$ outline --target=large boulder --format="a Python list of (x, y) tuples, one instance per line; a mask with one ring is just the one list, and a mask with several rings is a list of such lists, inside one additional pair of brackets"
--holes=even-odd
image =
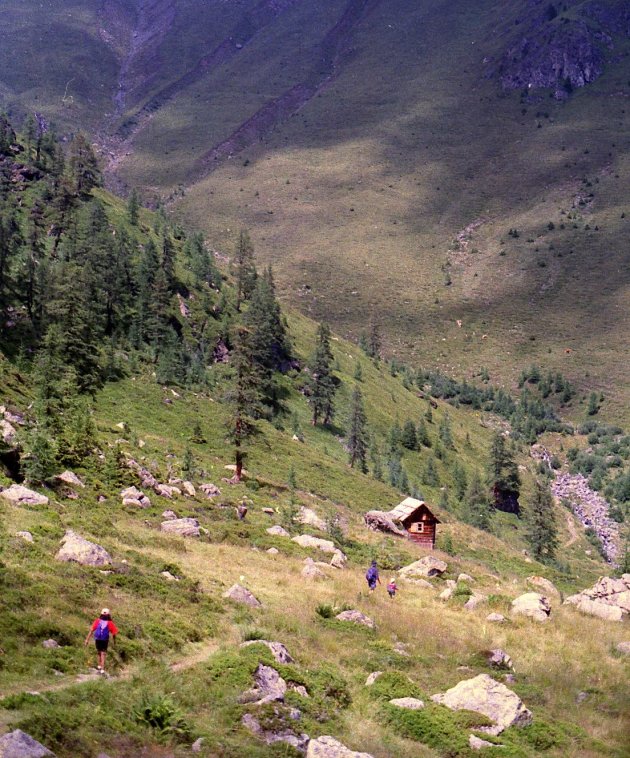
[(296, 521), (304, 525), (312, 526), (320, 531), (325, 532), (326, 530), (326, 522), (321, 518), (311, 509), (304, 506), (301, 506), (295, 520)]
[(165, 484), (161, 483), (157, 483), (154, 487), (154, 491), (159, 495), (166, 498), (171, 499), (174, 497), (179, 497), (182, 493), (181, 489), (173, 485)]
[(388, 512), (373, 510), (365, 513), (364, 520), (368, 528), (377, 531), (389, 532), (402, 537), (407, 537), (406, 531), (398, 526), (392, 519)]
[(266, 529), (266, 532), (271, 535), (274, 536), (286, 537), (286, 538), (290, 537), (289, 532), (279, 525), (275, 525)]
[(45, 758), (54, 757), (54, 753), (30, 736), (19, 729), (17, 729), (0, 737), (0, 758)]
[(192, 482), (188, 481), (183, 481), (181, 486), (184, 493), (189, 497), (196, 497), (196, 490)]
[(547, 598), (538, 593), (530, 592), (522, 595), (513, 600), (511, 606), (511, 613), (514, 615), (524, 615), (538, 621), (544, 622), (548, 619), (551, 612), (551, 607)]
[(68, 485), (83, 488), (86, 486), (79, 477), (73, 472), (69, 470), (67, 470), (54, 477), (59, 481)]
[(626, 573), (619, 578), (600, 577), (594, 586), (566, 599), (565, 604), (573, 605), (584, 613), (608, 620), (623, 620), (630, 612), (630, 574)]
[(172, 534), (176, 534), (185, 537), (198, 537), (200, 534), (200, 527), (197, 518), (181, 518), (163, 521), (161, 524), (161, 531)]
[(314, 537), (313, 536), (304, 534), (292, 538), (292, 541), (295, 542), (301, 546), (307, 548), (315, 548), (327, 553), (334, 553), (337, 549), (332, 541)]
[(346, 555), (340, 550), (336, 550), (331, 558), (330, 565), (335, 568), (342, 569), (346, 566), (348, 560)]
[(55, 556), (57, 560), (65, 562), (75, 562), (83, 565), (100, 567), (108, 565), (112, 563), (111, 556), (103, 547), (84, 538), (71, 530), (67, 530), (61, 542), (62, 546)]
[(273, 667), (267, 666), (263, 664), (259, 664), (254, 674), (254, 686), (242, 694), (239, 699), (240, 703), (245, 703), (261, 705), (275, 701), (283, 701), (287, 690), (287, 686), (286, 682)]
[(468, 599), (464, 605), (467, 610), (474, 610), (478, 606), (483, 603), (487, 602), (488, 597), (480, 593), (473, 593)]
[(50, 502), (48, 497), (18, 484), (14, 484), (0, 492), (1, 497), (16, 505), (46, 505)]
[(121, 491), (122, 504), (125, 506), (130, 506), (135, 507), (146, 508), (150, 507), (151, 503), (150, 499), (140, 490), (134, 486), (131, 486)]
[(411, 564), (400, 569), (401, 576), (405, 578), (438, 576), (442, 574), (447, 570), (448, 566), (445, 562), (432, 556), (425, 556), (425, 557)]
[(351, 750), (334, 738), (330, 736), (322, 736), (310, 740), (305, 758), (374, 758), (371, 754)]
[(526, 726), (532, 722), (532, 714), (524, 705), (518, 696), (504, 685), (486, 674), (481, 674), (471, 679), (464, 680), (445, 692), (431, 696), (432, 700), (453, 710), (468, 710), (480, 713), (486, 716), (494, 723), (494, 727), (485, 727), (484, 731), (497, 735), (509, 726)]
[(222, 596), (235, 602), (253, 607), (261, 607), (261, 602), (248, 590), (244, 587), (238, 584), (235, 584), (227, 590)]
[(212, 483), (203, 483), (199, 486), (201, 490), (207, 498), (211, 498), (220, 495), (221, 493), (220, 489)]
[(340, 613), (335, 616), (336, 620), (357, 624), (366, 626), (374, 630), (376, 626), (374, 621), (369, 617), (357, 610), (347, 610)]
[(0, 419), (0, 438), (5, 445), (12, 447), (17, 441), (17, 432), (14, 426), (10, 422), (5, 419)]
[(328, 578), (324, 571), (322, 571), (319, 567), (311, 558), (305, 559), (304, 566), (301, 571), (301, 575), (303, 578), (315, 580)]
[(259, 639), (260, 640), (251, 640), (241, 643), (241, 647), (245, 647), (256, 644), (261, 644), (267, 646), (270, 650), (274, 658), (278, 663), (285, 664), (291, 664), (294, 660), (288, 651), (285, 645), (279, 642)]
[(550, 596), (554, 598), (559, 598), (560, 594), (554, 584), (549, 580), (541, 576), (534, 575), (527, 578), (527, 582), (532, 586), (547, 596)]

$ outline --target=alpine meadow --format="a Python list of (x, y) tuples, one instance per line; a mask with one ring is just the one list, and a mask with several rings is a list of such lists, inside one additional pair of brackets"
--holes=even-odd
[(305, 756), (311, 758), (624, 758), (630, 754), (630, 190), (630, 7), (622, 0), (130, 0), (0, 0), (0, 758), (240, 758)]

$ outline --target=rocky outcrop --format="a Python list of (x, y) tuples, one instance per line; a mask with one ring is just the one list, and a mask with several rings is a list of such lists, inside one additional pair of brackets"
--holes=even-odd
[(630, 574), (624, 574), (619, 578), (601, 577), (594, 586), (566, 599), (565, 604), (573, 605), (579, 610), (586, 614), (595, 616), (607, 620), (622, 621), (630, 612)]
[(0, 439), (7, 447), (13, 447), (17, 441), (17, 432), (14, 426), (10, 422), (5, 419), (0, 418)]
[(18, 484), (14, 484), (0, 492), (1, 497), (16, 505), (46, 505), (50, 502), (48, 497)]
[(366, 626), (371, 629), (375, 629), (377, 624), (369, 617), (357, 610), (347, 610), (340, 613), (335, 616), (337, 620), (361, 625)]
[(472, 610), (476, 608), (480, 605), (487, 602), (488, 597), (480, 593), (473, 593), (468, 599), (464, 605), (464, 608), (468, 610)]
[(425, 556), (425, 557), (409, 565), (402, 568), (399, 573), (403, 578), (416, 577), (427, 577), (438, 576), (442, 574), (447, 570), (448, 566), (445, 562), (432, 556)]
[(317, 565), (311, 558), (306, 558), (304, 564), (305, 564), (301, 572), (301, 576), (304, 578), (313, 580), (324, 579), (328, 578), (324, 571), (321, 570)]
[(150, 507), (151, 503), (150, 499), (140, 490), (134, 486), (131, 486), (121, 491), (122, 504), (125, 506), (144, 508)]
[(541, 591), (544, 595), (559, 598), (560, 594), (554, 584), (549, 580), (540, 576), (535, 575), (527, 577), (527, 583)]
[(55, 477), (58, 481), (69, 485), (83, 488), (86, 486), (79, 477), (73, 472), (69, 470), (68, 469)]
[(509, 726), (526, 726), (532, 722), (532, 714), (524, 705), (518, 696), (504, 685), (486, 674), (481, 674), (473, 678), (462, 681), (444, 693), (433, 695), (430, 699), (453, 710), (470, 710), (487, 716), (494, 723), (494, 727), (484, 727), (483, 731), (497, 735)]
[(376, 531), (390, 532), (402, 537), (407, 537), (407, 533), (394, 522), (388, 512), (373, 510), (364, 514), (364, 520), (369, 529)]
[(259, 705), (276, 701), (283, 701), (287, 690), (287, 685), (285, 681), (274, 668), (263, 664), (259, 664), (254, 674), (254, 686), (249, 690), (243, 693), (239, 699), (240, 703), (247, 703)]
[(309, 741), (306, 758), (374, 758), (371, 754), (351, 750), (334, 738), (330, 736), (321, 736), (317, 738)]
[(292, 538), (292, 541), (306, 548), (315, 548), (327, 553), (335, 553), (337, 549), (332, 541), (318, 538), (308, 535), (300, 535)]
[(200, 489), (204, 494), (207, 498), (211, 498), (220, 495), (221, 493), (220, 489), (212, 483), (204, 483), (200, 485)]
[(497, 648), (485, 652), (485, 657), (488, 664), (493, 668), (510, 670), (514, 668), (513, 663), (511, 658), (504, 650)]
[(522, 595), (513, 600), (511, 606), (511, 613), (514, 615), (524, 615), (538, 621), (547, 621), (551, 612), (551, 607), (547, 598), (538, 593), (530, 592)]
[(82, 565), (99, 567), (108, 565), (112, 563), (111, 555), (101, 546), (82, 537), (71, 530), (67, 530), (62, 540), (62, 546), (55, 556), (56, 560), (64, 562), (75, 562)]
[(271, 652), (274, 658), (278, 663), (285, 664), (289, 664), (294, 662), (293, 658), (289, 653), (285, 645), (276, 641), (270, 641), (260, 639), (262, 640), (251, 640), (241, 643), (241, 647), (247, 647), (256, 644), (261, 644), (267, 646)]
[(346, 555), (340, 550), (336, 550), (333, 554), (330, 563), (331, 566), (338, 569), (343, 569), (346, 565), (348, 560)]
[(176, 534), (185, 537), (199, 537), (200, 533), (200, 528), (198, 520), (195, 518), (181, 518), (164, 521), (160, 525), (161, 531), (172, 534)]
[(19, 531), (15, 533), (15, 536), (19, 537), (23, 540), (27, 542), (32, 543), (34, 542), (34, 539), (32, 533), (28, 531)]
[(253, 607), (261, 607), (262, 605), (260, 601), (248, 590), (244, 587), (238, 584), (234, 584), (230, 589), (225, 592), (222, 596), (235, 602)]
[(618, 523), (609, 517), (609, 503), (600, 495), (591, 488), (587, 478), (580, 474), (563, 473), (556, 476), (551, 486), (553, 495), (561, 501), (567, 502), (582, 525), (593, 530), (601, 543), (603, 553), (610, 562), (614, 563), (619, 558), (621, 541)]
[(326, 522), (321, 518), (311, 509), (304, 506), (301, 506), (295, 520), (296, 521), (302, 524), (312, 526), (319, 531), (326, 532)]
[(19, 729), (17, 729), (0, 737), (0, 758), (54, 758), (55, 754), (33, 738)]

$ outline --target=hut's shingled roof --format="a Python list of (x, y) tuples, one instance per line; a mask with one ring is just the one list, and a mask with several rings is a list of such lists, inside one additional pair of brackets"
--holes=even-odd
[[(423, 507), (433, 516), (430, 510), (424, 501), (421, 501), (411, 497), (408, 497), (394, 508), (388, 512), (388, 514), (392, 520), (400, 522), (406, 519)], [(439, 523), (439, 521), (436, 517), (436, 522)]]

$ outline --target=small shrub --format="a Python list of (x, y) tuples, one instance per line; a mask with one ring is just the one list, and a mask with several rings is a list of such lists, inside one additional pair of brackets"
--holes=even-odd
[(166, 735), (184, 740), (190, 736), (191, 729), (184, 717), (183, 713), (170, 696), (160, 695), (145, 695), (138, 706), (132, 709), (133, 718), (139, 723), (145, 724), (155, 730), (162, 735)]
[(321, 603), (316, 606), (315, 610), (316, 614), (325, 619), (331, 619), (335, 614), (335, 609), (329, 604)]

